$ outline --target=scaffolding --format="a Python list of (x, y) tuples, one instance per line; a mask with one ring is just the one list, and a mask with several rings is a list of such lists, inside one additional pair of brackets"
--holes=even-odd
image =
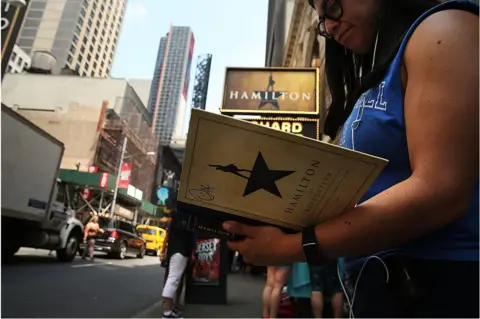
[(212, 59), (212, 54), (206, 54), (198, 56), (197, 61), (197, 65), (196, 70), (194, 87), (192, 101), (192, 107), (201, 109), (205, 110), (206, 106), (208, 89), (209, 83), (210, 72)]
[(133, 97), (118, 97), (113, 108), (110, 108), (106, 114), (105, 122), (99, 133), (95, 163), (102, 170), (117, 176), (121, 157), (123, 140), (127, 137), (126, 155), (131, 156), (127, 161), (132, 163), (131, 184), (137, 188), (143, 191), (143, 199), (150, 201), (153, 184), (157, 156), (147, 156), (148, 153), (157, 153), (158, 145), (158, 138), (151, 133), (151, 119), (146, 109), (140, 103), (136, 103), (137, 98)]

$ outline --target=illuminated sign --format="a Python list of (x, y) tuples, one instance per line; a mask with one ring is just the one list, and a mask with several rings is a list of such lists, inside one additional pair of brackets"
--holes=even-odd
[(227, 114), (284, 114), (319, 115), (319, 93), (317, 89), (319, 81), (319, 71), (315, 68), (227, 68), (226, 72), (222, 106), (220, 112)]
[(296, 118), (275, 118), (271, 117), (269, 118), (248, 118), (244, 120), (280, 131), (286, 132), (315, 139), (320, 139), (320, 119)]

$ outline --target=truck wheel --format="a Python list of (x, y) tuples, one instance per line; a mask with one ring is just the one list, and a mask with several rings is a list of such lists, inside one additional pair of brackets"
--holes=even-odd
[(140, 250), (139, 254), (137, 254), (137, 258), (143, 259), (145, 255), (146, 249), (146, 248), (143, 244)]
[(74, 232), (71, 232), (67, 240), (67, 242), (64, 248), (62, 249), (57, 250), (57, 260), (64, 262), (69, 262), (73, 260), (79, 248), (80, 241), (80, 237)]
[(119, 252), (118, 250), (117, 257), (118, 259), (122, 259), (122, 261), (125, 257), (126, 253), (126, 246), (125, 242), (122, 242), (120, 245)]

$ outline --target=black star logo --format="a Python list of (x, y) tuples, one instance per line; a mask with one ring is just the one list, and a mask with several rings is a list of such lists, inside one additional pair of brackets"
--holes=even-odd
[[(258, 153), (252, 170), (240, 169), (234, 164), (224, 165), (216, 165), (210, 164), (209, 166), (215, 168), (220, 171), (233, 174), (242, 178), (247, 179), (247, 184), (242, 197), (244, 197), (262, 189), (282, 199), (282, 196), (276, 185), (276, 181), (281, 179), (294, 173), (296, 171), (270, 170), (261, 152)], [(243, 174), (243, 172), (250, 173), (249, 177)]]
[(279, 108), (279, 104), (277, 99), (284, 94), (284, 92), (274, 91), (255, 91), (256, 94), (261, 94), (262, 98), (261, 103), (260, 101), (259, 109), (269, 104), (271, 104), (274, 108), (278, 110)]

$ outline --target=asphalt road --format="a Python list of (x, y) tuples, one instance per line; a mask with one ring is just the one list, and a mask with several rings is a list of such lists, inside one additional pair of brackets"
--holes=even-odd
[(78, 256), (72, 263), (63, 263), (57, 262), (54, 255), (48, 257), (48, 251), (28, 249), (21, 249), (16, 255), (14, 261), (7, 265), (2, 265), (1, 276), (1, 314), (3, 318), (46, 318), (70, 318), (74, 317), (95, 318), (127, 318), (135, 316), (159, 300), (161, 293), (164, 271), (159, 264), (158, 257), (147, 256), (143, 259), (129, 258), (122, 260), (112, 259), (97, 253), (95, 261), (82, 260)]

